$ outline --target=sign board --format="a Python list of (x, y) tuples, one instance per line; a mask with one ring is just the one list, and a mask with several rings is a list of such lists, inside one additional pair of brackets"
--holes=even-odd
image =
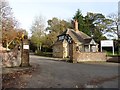
[(23, 45), (23, 49), (29, 49), (29, 45)]
[(113, 54), (114, 56), (114, 45), (113, 40), (101, 40), (101, 53), (102, 51), (102, 47), (112, 47)]
[(101, 40), (101, 48), (102, 46), (107, 47), (113, 47), (113, 40)]

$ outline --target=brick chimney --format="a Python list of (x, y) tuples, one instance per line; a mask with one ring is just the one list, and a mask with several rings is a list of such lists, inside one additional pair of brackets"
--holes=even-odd
[(78, 28), (78, 21), (76, 20), (74, 21), (75, 27), (75, 31), (79, 31)]

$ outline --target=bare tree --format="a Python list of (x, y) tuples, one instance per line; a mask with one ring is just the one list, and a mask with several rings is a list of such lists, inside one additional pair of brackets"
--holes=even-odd
[(110, 23), (108, 28), (111, 33), (112, 31), (112, 33), (117, 35), (117, 39), (119, 34), (118, 27), (118, 15), (114, 13), (112, 13), (108, 15), (108, 17), (111, 21), (111, 23)]
[(42, 44), (42, 40), (45, 34), (45, 21), (44, 23), (45, 19), (44, 17), (40, 15), (41, 16), (36, 16), (34, 21), (31, 27), (32, 36), (31, 37), (31, 41), (37, 46), (37, 50), (40, 51), (41, 51)]

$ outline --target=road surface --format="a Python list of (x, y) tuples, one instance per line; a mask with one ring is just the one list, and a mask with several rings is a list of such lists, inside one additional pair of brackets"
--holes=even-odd
[(31, 55), (30, 57), (30, 61), (31, 65), (35, 65), (36, 67), (36, 71), (33, 73), (31, 78), (26, 76), (23, 77), (23, 80), (27, 81), (26, 88), (85, 88), (83, 87), (88, 88), (96, 87), (103, 88), (118, 88), (118, 63), (107, 63), (109, 62), (103, 63), (71, 63), (60, 61), (55, 60), (57, 59), (51, 58), (43, 57)]

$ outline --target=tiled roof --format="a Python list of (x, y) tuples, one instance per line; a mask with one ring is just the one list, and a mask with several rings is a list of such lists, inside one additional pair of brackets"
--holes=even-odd
[(61, 34), (59, 36), (68, 34), (70, 37), (71, 35), (71, 37), (73, 41), (78, 43), (79, 42), (84, 44), (89, 43), (90, 43), (90, 42), (92, 38), (90, 37), (86, 34), (80, 31), (76, 31), (73, 29), (68, 29)]

